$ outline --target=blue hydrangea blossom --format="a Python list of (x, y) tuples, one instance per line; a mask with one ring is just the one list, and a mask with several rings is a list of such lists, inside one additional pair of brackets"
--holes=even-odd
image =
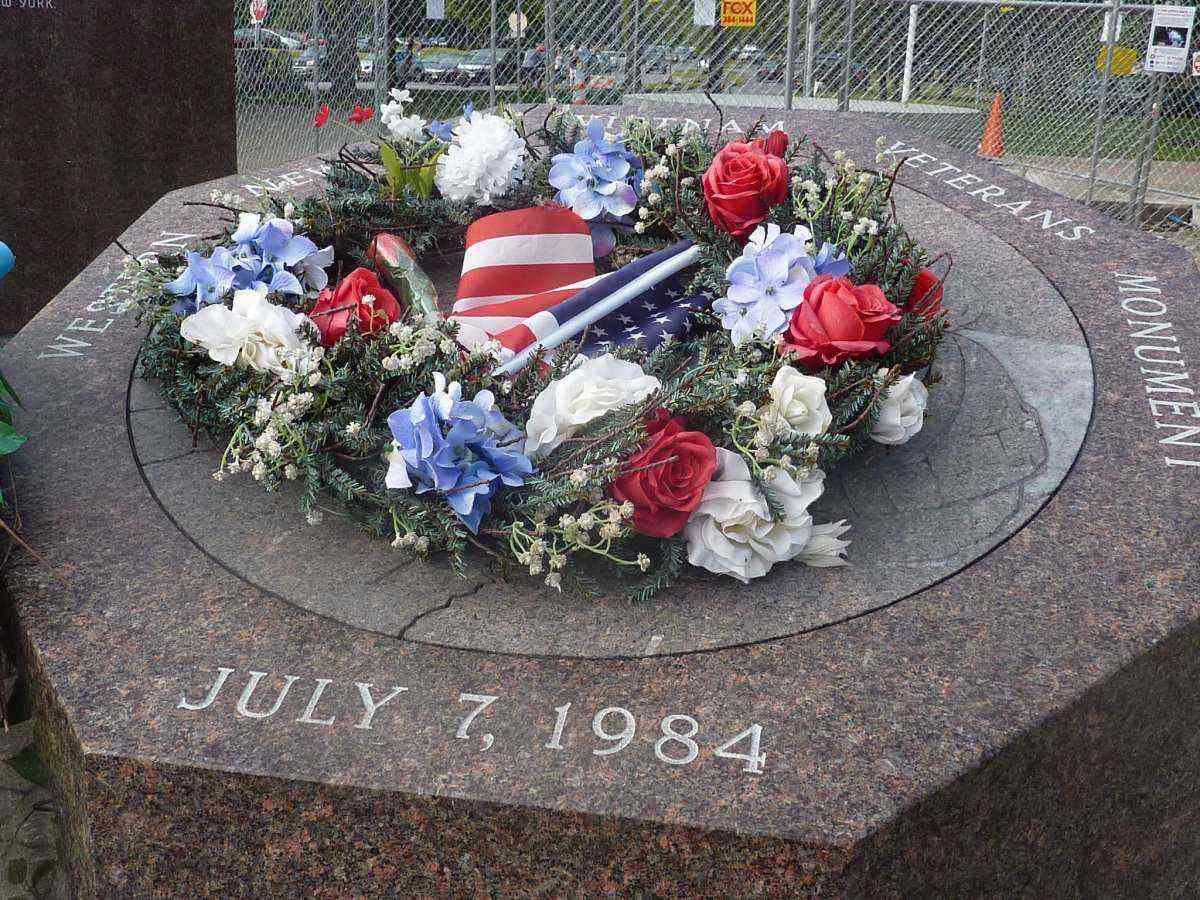
[(393, 436), (386, 486), (395, 489), (415, 488), (417, 494), (432, 491), (441, 494), (460, 520), (476, 534), (481, 520), (490, 511), (492, 500), (502, 486), (519, 487), (533, 471), (533, 464), (523, 452), (523, 432), (508, 421), (496, 407), (493, 393), (480, 390), (472, 400), (462, 400), (460, 385), (437, 373), (432, 395), (420, 394), (408, 408), (391, 413), (387, 421)]
[(640, 178), (641, 168), (636, 156), (624, 148), (622, 139), (610, 140), (605, 136), (603, 125), (598, 119), (588, 125), (587, 136), (576, 143), (572, 153), (562, 153), (554, 155), (548, 178), (550, 184), (559, 190), (555, 199), (587, 221), (604, 215), (618, 217), (632, 212), (637, 202), (637, 194), (634, 186)]
[(247, 289), (262, 292), (301, 295), (306, 291), (318, 292), (328, 286), (327, 268), (333, 261), (332, 246), (319, 251), (310, 238), (295, 234), (293, 222), (280, 218), (267, 218), (251, 213), (242, 213), (238, 227), (230, 237), (234, 248), (216, 247), (208, 258), (194, 251), (187, 254), (187, 269), (165, 288), (180, 299), (172, 308), (178, 315), (188, 315), (207, 305), (221, 302), (230, 291)]
[(722, 326), (730, 332), (731, 341), (738, 347), (754, 337), (767, 340), (785, 328), (794, 309), (801, 304), (807, 285), (819, 275), (848, 275), (850, 262), (836, 246), (825, 242), (815, 259), (807, 252), (812, 233), (800, 226), (794, 234), (783, 233), (778, 225), (770, 224), (754, 231), (740, 256), (731, 263), (725, 275), (729, 285), (726, 295), (713, 303), (713, 309), (721, 318)]

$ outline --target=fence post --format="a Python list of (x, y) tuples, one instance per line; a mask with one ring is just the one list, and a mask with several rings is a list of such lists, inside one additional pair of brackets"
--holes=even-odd
[[(319, 39), (317, 35), (320, 28), (320, 6), (321, 0), (312, 0), (311, 10), (312, 16), (312, 21), (309, 34), (310, 44), (314, 51), (313, 77), (310, 85), (306, 85), (306, 89), (311, 88), (313, 99), (312, 113), (314, 120), (321, 107), (321, 91), (320, 87), (323, 67), (321, 59)], [(321, 153), (321, 129), (309, 128), (313, 135), (314, 149), (314, 155)]]
[(628, 69), (632, 76), (627, 81), (633, 93), (639, 92), (643, 89), (641, 55), (640, 14), (640, 0), (632, 0), (631, 42), (626, 61)]
[(1161, 114), (1161, 109), (1166, 83), (1163, 73), (1152, 74), (1154, 85), (1149, 111), (1150, 121), (1139, 151), (1136, 174), (1131, 194), (1128, 219), (1131, 225), (1139, 226), (1149, 182), (1150, 166), (1154, 153)]
[(554, 97), (556, 74), (556, 54), (554, 25), (555, 9), (554, 0), (546, 0), (545, 11), (545, 38), (546, 58), (545, 81), (545, 95), (547, 100), (558, 99)]
[(515, 11), (517, 28), (515, 33), (516, 83), (516, 103), (523, 103), (523, 78), (524, 70), (523, 61), (524, 27), (522, 17), (521, 0), (516, 0)]
[(816, 18), (819, 0), (807, 0), (806, 13), (806, 42), (804, 80), (804, 95), (811, 98), (813, 94), (814, 61), (816, 45)]
[(490, 57), (491, 61), (489, 79), (489, 107), (494, 110), (497, 104), (497, 0), (490, 0)]
[(1101, 132), (1107, 113), (1108, 92), (1112, 73), (1114, 50), (1117, 38), (1117, 31), (1120, 14), (1121, 0), (1113, 0), (1105, 14), (1109, 18), (1108, 22), (1106, 48), (1106, 63), (1100, 87), (1099, 103), (1093, 133), (1090, 166), (1085, 202), (1090, 204), (1093, 200), (1095, 183), (1097, 176), (1101, 137)]
[(375, 120), (376, 128), (381, 130), (379, 111), (384, 102), (386, 85), (385, 81), (388, 70), (386, 63), (387, 51), (386, 0), (373, 0), (372, 76), (374, 80), (374, 104), (376, 112)]
[(990, 7), (984, 11), (983, 28), (981, 34), (975, 93), (975, 103), (977, 107), (980, 105), (985, 57), (985, 52), (991, 9)]
[[(912, 74), (915, 52), (915, 47), (919, 10), (919, 5), (914, 3), (909, 5), (909, 16), (901, 97), (902, 106), (909, 102), (911, 92)], [(890, 84), (885, 84), (889, 98), (890, 96)]]
[(853, 37), (855, 20), (856, 0), (848, 0), (846, 30), (844, 45), (844, 54), (842, 78), (838, 109), (842, 112), (847, 112), (850, 108), (850, 89)]
[(794, 75), (796, 0), (788, 0), (787, 32), (786, 39), (784, 82), (784, 107), (789, 110), (793, 108), (793, 85)]

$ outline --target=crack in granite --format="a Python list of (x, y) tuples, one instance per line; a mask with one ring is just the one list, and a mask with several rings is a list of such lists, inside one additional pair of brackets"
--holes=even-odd
[(485, 587), (495, 583), (491, 579), (480, 583), (470, 590), (462, 593), (449, 595), (445, 603), (421, 612), (417, 614), (396, 634), (396, 638), (402, 640), (407, 639), (408, 632), (422, 619), (435, 613), (448, 610), (456, 600), (466, 599), (478, 593)]

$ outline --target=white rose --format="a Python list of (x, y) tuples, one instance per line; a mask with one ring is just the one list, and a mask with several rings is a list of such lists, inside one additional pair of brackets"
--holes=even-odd
[[(891, 387), (883, 401), (879, 418), (870, 435), (877, 442), (888, 445), (904, 444), (921, 430), (928, 399), (928, 389), (911, 373)], [(879, 376), (886, 376), (888, 369), (880, 369)]]
[[(781, 469), (775, 472), (769, 483), (773, 496), (785, 510), (782, 519), (775, 522), (765, 499), (751, 481), (748, 465), (739, 454), (718, 447), (718, 471), (704, 490), (701, 502), (689, 519), (684, 531), (688, 544), (688, 559), (691, 564), (718, 574), (727, 574), (747, 584), (750, 579), (765, 575), (776, 563), (797, 558), (811, 565), (841, 565), (839, 554), (846, 543), (835, 539), (846, 529), (842, 526), (814, 526), (808, 508), (823, 492), (824, 473), (818, 470), (799, 483)], [(814, 544), (814, 534), (820, 540)]]
[(219, 303), (207, 306), (183, 320), (179, 329), (182, 337), (207, 349), (211, 358), (226, 365), (243, 364), (253, 369), (290, 377), (297, 368), (297, 360), (307, 357), (306, 346), (300, 335), (300, 328), (307, 317), (267, 301), (265, 291), (245, 289), (235, 292), (231, 309)]
[(562, 378), (551, 382), (539, 393), (532, 406), (526, 427), (527, 437), (525, 450), (528, 455), (547, 455), (587, 423), (613, 410), (642, 400), (661, 387), (660, 380), (646, 374), (638, 364), (617, 359), (611, 354), (605, 354), (580, 365)]
[(766, 405), (763, 411), (765, 419), (775, 425), (786, 424), (796, 434), (821, 434), (827, 430), (833, 419), (826, 398), (826, 385), (823, 379), (803, 374), (786, 364), (778, 371), (768, 391), (772, 402)]

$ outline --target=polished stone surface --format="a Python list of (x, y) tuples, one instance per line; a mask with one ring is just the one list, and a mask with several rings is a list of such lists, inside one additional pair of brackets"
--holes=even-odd
[(234, 61), (230, 37), (231, 9), (227, 0), (192, 0), (165, 12), (161, 0), (121, 0), (100, 3), (75, 0), (14, 0), (0, 4), (0, 239), (10, 244), (17, 258), (16, 267), (0, 286), (0, 332), (17, 331), (143, 212), (169, 190), (219, 176), (235, 169)]
[[(1200, 355), (1200, 273), (1182, 251), (942, 146), (869, 118), (804, 112), (790, 126), (869, 161), (880, 132), (908, 149), (903, 201), (928, 244), (950, 248), (963, 266), (952, 302), (958, 328), (944, 360), (943, 413), (907, 451), (879, 451), (883, 490), (873, 495), (840, 477), (825, 502), (855, 519), (857, 567), (820, 577), (827, 608), (815, 619), (786, 572), (755, 601), (731, 584), (718, 587), (742, 612), (743, 642), (715, 597), (694, 588), (660, 604), (583, 607), (501, 591), (484, 573), (465, 582), (307, 527), (241, 485), (216, 485), (149, 385), (129, 381), (142, 330), (104, 294), (122, 255), (109, 250), (5, 349), (1, 363), (37, 413), (22, 420), (32, 439), (16, 463), (27, 536), (54, 568), (23, 562), (8, 575), (46, 726), (44, 744), (64, 811), (65, 865), (79, 891), (112, 895), (468, 893), (821, 894), (954, 895), (1190, 895), (1200, 868), (1200, 708), (1191, 700), (1200, 670), (1200, 432), (1188, 432)], [(179, 202), (208, 194), (209, 184), (164, 198), (121, 237), (136, 253), (212, 230), (216, 220)], [(313, 188), (315, 162), (223, 185), (244, 192)], [(871, 584), (868, 559), (883, 560), (912, 585), (896, 603)], [(724, 754), (748, 753), (757, 724), (762, 764)], [(258, 565), (259, 577), (230, 571), (236, 560)], [(81, 317), (95, 332), (64, 330)]]

